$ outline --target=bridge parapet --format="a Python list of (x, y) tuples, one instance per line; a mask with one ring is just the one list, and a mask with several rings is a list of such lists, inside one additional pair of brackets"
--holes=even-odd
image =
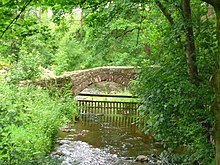
[(68, 72), (61, 76), (52, 77), (50, 78), (44, 78), (38, 79), (31, 81), (32, 80), (24, 81), (20, 82), (20, 85), (25, 85), (32, 84), (37, 85), (43, 87), (55, 86), (56, 87), (64, 87), (68, 84), (72, 83), (72, 92), (75, 96), (76, 95), (81, 91), (91, 85), (95, 83), (103, 82), (104, 81), (111, 82), (115, 82), (121, 84), (125, 86), (128, 86), (131, 79), (136, 79), (137, 77), (136, 67), (116, 66), (107, 66), (105, 67), (100, 67), (89, 69), (70, 72)]

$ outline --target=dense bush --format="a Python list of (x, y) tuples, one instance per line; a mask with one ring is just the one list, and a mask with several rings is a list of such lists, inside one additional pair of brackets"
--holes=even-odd
[(210, 82), (204, 81), (200, 84), (199, 88), (190, 82), (187, 77), (186, 70), (180, 62), (175, 61), (167, 63), (165, 62), (158, 66), (154, 66), (150, 67), (147, 65), (141, 69), (139, 79), (136, 83), (136, 91), (142, 99), (144, 104), (140, 109), (142, 119), (145, 123), (145, 127), (144, 130), (146, 134), (152, 134), (155, 138), (157, 140), (161, 141), (167, 149), (163, 155), (168, 156), (171, 162), (181, 164), (181, 163), (192, 164), (196, 162), (199, 164), (209, 164), (214, 159), (214, 147), (210, 140), (210, 134), (212, 133), (213, 119), (213, 115), (209, 109), (212, 99), (212, 90), (209, 85)]
[(50, 93), (47, 91), (40, 89), (36, 87), (18, 87), (1, 82), (0, 83), (0, 98), (1, 96), (0, 105), (0, 126), (0, 164), (24, 164), (24, 162), (28, 163), (38, 161), (43, 161), (43, 158), (50, 152), (53, 142), (56, 137), (57, 131), (60, 126), (66, 122), (73, 119), (74, 115), (76, 115), (76, 110), (74, 102), (69, 94), (62, 95), (57, 92)]
[(56, 74), (60, 74), (64, 72), (65, 71), (71, 71), (79, 69), (83, 69), (85, 64), (86, 59), (84, 59), (85, 57), (86, 52), (84, 49), (82, 44), (78, 41), (68, 36), (69, 32), (59, 43), (59, 47), (60, 46), (57, 52), (54, 56), (53, 62), (54, 61), (53, 69), (55, 70)]
[(9, 69), (10, 73), (7, 76), (11, 82), (16, 82), (22, 80), (33, 79), (38, 78), (40, 74), (40, 71), (39, 66), (43, 63), (41, 62), (42, 60), (40, 54), (38, 51), (34, 50), (31, 52), (27, 52), (26, 48), (25, 47), (23, 51), (22, 49), (19, 54), (21, 54), (19, 61), (15, 62), (14, 63)]
[(50, 45), (45, 43), (45, 41), (44, 36), (40, 34), (36, 34), (36, 35), (26, 37), (22, 42), (20, 46), (18, 45), (19, 46), (19, 50), (15, 53), (8, 55), (8, 60), (11, 61), (11, 65), (8, 70), (11, 72), (8, 76), (8, 77), (12, 82), (21, 81), (19, 80), (35, 79), (39, 77), (41, 73), (40, 67), (43, 67), (48, 68), (51, 63), (52, 53), (52, 49)]

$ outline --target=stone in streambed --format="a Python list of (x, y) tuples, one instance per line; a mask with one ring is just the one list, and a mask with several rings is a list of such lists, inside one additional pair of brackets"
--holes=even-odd
[(136, 157), (135, 161), (140, 162), (149, 162), (149, 158), (147, 156), (143, 155), (140, 155)]

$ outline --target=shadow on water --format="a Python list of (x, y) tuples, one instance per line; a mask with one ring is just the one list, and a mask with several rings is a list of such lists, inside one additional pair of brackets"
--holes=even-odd
[[(63, 164), (71, 164), (94, 165), (117, 165), (144, 164), (135, 161), (135, 158), (140, 155), (157, 155), (162, 152), (162, 148), (159, 143), (153, 141), (152, 138), (141, 133), (133, 123), (135, 122), (135, 117), (123, 115), (99, 115), (91, 113), (83, 114), (82, 113), (80, 122), (75, 123), (68, 129), (64, 129), (59, 131), (59, 136), (61, 140), (59, 141), (59, 145), (57, 145), (55, 155), (63, 159)], [(158, 164), (157, 161), (152, 159), (145, 164)]]

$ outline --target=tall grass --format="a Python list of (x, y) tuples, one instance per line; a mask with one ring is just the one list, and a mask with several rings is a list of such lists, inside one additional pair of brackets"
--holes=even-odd
[(35, 164), (45, 158), (51, 150), (53, 143), (56, 138), (57, 131), (60, 126), (73, 118), (77, 113), (74, 102), (71, 96), (68, 92), (62, 94), (57, 91), (52, 90), (52, 92), (47, 91), (36, 87), (31, 86), (27, 87), (17, 87), (13, 85), (10, 85), (1, 81), (0, 84), (0, 153), (0, 164), (26, 164), (35, 162)]

